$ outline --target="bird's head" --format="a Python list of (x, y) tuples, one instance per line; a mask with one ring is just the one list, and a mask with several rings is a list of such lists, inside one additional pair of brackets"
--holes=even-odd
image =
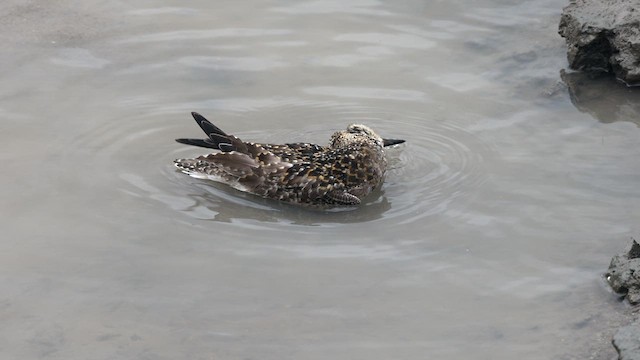
[(345, 130), (334, 133), (331, 139), (331, 146), (335, 148), (338, 147), (345, 147), (359, 143), (366, 143), (373, 144), (380, 147), (388, 146), (398, 144), (405, 142), (404, 140), (392, 139), (384, 139), (367, 126), (362, 124), (351, 124)]

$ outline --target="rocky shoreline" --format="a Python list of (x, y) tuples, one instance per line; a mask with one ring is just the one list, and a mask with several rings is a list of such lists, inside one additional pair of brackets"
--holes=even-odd
[[(631, 248), (628, 252), (614, 256), (611, 261), (610, 265), (606, 274), (606, 279), (613, 290), (624, 298), (633, 306), (640, 304), (640, 245), (633, 239)], [(618, 352), (619, 360), (640, 360), (640, 319), (635, 318), (630, 324), (622, 327), (617, 331), (613, 337), (612, 344)]]
[[(579, 72), (570, 73), (563, 70), (561, 74), (562, 80), (567, 86), (573, 103), (580, 110), (592, 113), (599, 121), (608, 122), (620, 120), (630, 121), (640, 125), (640, 120), (618, 115), (620, 108), (631, 109), (638, 113), (638, 91), (625, 92), (612, 78), (629, 86), (640, 86), (640, 0), (572, 0), (563, 10), (559, 26), (559, 33), (566, 41), (569, 67)], [(633, 239), (631, 249), (626, 253), (613, 256), (605, 278), (613, 290), (634, 307), (629, 324), (619, 328), (613, 336), (612, 343), (617, 352), (619, 360), (640, 360), (640, 321), (634, 308), (640, 304), (640, 245)], [(603, 94), (626, 92), (618, 99), (624, 99), (624, 104), (607, 104), (608, 97)], [(598, 102), (601, 106), (592, 106), (592, 102)]]
[(613, 74), (616, 78), (630, 86), (640, 86), (640, 0), (572, 0), (568, 6), (564, 8), (559, 25), (559, 34), (565, 38), (568, 47), (567, 56), (571, 69), (593, 72), (603, 72)]

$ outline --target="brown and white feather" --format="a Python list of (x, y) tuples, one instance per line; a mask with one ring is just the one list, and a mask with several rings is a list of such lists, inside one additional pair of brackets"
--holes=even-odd
[(193, 177), (225, 183), (237, 189), (263, 197), (299, 204), (328, 206), (343, 205), (356, 205), (374, 189), (382, 184), (387, 168), (383, 139), (365, 125), (350, 125), (347, 130), (335, 133), (328, 146), (304, 143), (274, 144), (265, 144), (245, 142), (234, 136), (226, 134), (195, 112), (194, 117), (210, 139), (177, 139), (178, 142), (215, 149), (220, 151), (192, 159), (177, 159), (174, 164), (183, 172)]

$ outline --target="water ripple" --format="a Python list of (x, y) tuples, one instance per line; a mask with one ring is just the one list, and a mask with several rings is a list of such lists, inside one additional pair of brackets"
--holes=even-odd
[(183, 57), (178, 60), (179, 63), (187, 66), (221, 70), (250, 71), (264, 71), (287, 66), (288, 64), (276, 58), (242, 57), (201, 56), (186, 56), (188, 57)]
[(51, 62), (58, 65), (81, 68), (101, 69), (110, 64), (110, 61), (105, 59), (99, 58), (93, 55), (89, 50), (80, 48), (64, 48), (59, 50), (57, 56), (51, 59)]
[[(192, 216), (200, 217), (205, 213), (212, 220), (281, 230), (282, 225), (335, 227), (350, 223), (383, 221), (395, 224), (407, 224), (438, 217), (446, 213), (454, 201), (470, 196), (485, 179), (483, 161), (489, 150), (476, 136), (464, 129), (453, 124), (442, 122), (428, 121), (423, 114), (406, 112), (394, 113), (392, 121), (389, 114), (381, 109), (353, 106), (333, 106), (313, 109), (291, 105), (293, 108), (274, 108), (269, 110), (285, 116), (302, 117), (305, 123), (314, 123), (317, 127), (307, 126), (302, 134), (296, 131), (272, 130), (269, 134), (245, 133), (238, 135), (249, 140), (272, 142), (311, 140), (323, 144), (334, 129), (319, 125), (321, 119), (331, 119), (332, 123), (366, 122), (384, 136), (404, 138), (408, 140), (407, 144), (388, 150), (390, 169), (384, 186), (369, 197), (361, 207), (322, 211), (305, 209), (258, 198), (232, 190), (225, 186), (187, 178), (174, 172), (165, 174), (174, 180), (177, 188), (187, 182), (191, 188), (190, 196), (196, 199), (197, 205), (188, 210)], [(202, 207), (206, 207), (209, 211), (202, 211)], [(183, 150), (192, 152), (192, 148)]]
[(194, 40), (203, 40), (221, 38), (248, 37), (274, 36), (291, 34), (294, 31), (286, 29), (268, 29), (246, 28), (224, 28), (222, 29), (192, 30), (183, 30), (135, 36), (129, 38), (121, 41), (121, 43), (132, 43), (155, 42)]
[(395, 121), (396, 128), (401, 130), (399, 136), (411, 139), (392, 166), (391, 174), (385, 187), (385, 192), (394, 194), (393, 209), (384, 215), (401, 224), (407, 224), (446, 213), (453, 202), (460, 198), (471, 196), (479, 185), (485, 180), (486, 176), (483, 165), (484, 159), (490, 152), (489, 148), (477, 137), (463, 128), (451, 123), (429, 121), (418, 114), (404, 113), (400, 120)]
[(131, 10), (126, 12), (127, 15), (146, 16), (150, 16), (167, 14), (182, 15), (193, 15), (198, 13), (198, 10), (194, 8), (178, 7), (159, 7), (155, 8), (151, 8)]
[(352, 33), (348, 34), (337, 35), (333, 40), (341, 41), (359, 42), (394, 47), (416, 49), (428, 49), (435, 46), (436, 42), (417, 35), (411, 34), (368, 33)]
[[(290, 231), (306, 233), (315, 227), (332, 228), (338, 231), (342, 226), (352, 223), (379, 223), (393, 225), (432, 221), (445, 217), (454, 202), (470, 197), (485, 178), (483, 162), (489, 150), (475, 135), (453, 123), (430, 120), (423, 113), (404, 111), (390, 112), (386, 109), (336, 102), (274, 101), (261, 101), (261, 107), (238, 107), (235, 112), (215, 113), (209, 114), (220, 127), (246, 140), (276, 143), (304, 141), (326, 144), (331, 134), (350, 123), (359, 122), (369, 124), (383, 136), (406, 139), (407, 143), (387, 150), (390, 165), (385, 184), (366, 199), (361, 206), (328, 210), (309, 209), (281, 203), (240, 192), (223, 185), (188, 177), (175, 170), (171, 163), (174, 158), (198, 156), (207, 150), (173, 144), (173, 138), (183, 136), (200, 136), (199, 131), (190, 120), (187, 111), (148, 112), (140, 119), (106, 123), (89, 131), (71, 148), (82, 148), (90, 145), (82, 139), (94, 139), (90, 144), (101, 157), (95, 160), (105, 167), (113, 166), (122, 182), (121, 190), (133, 196), (153, 202), (165, 204), (166, 208), (180, 213), (189, 218), (214, 221), (250, 229), (281, 231), (285, 227)], [(233, 125), (238, 122), (251, 122), (258, 116), (262, 119), (295, 119), (299, 124), (291, 128), (275, 127), (268, 130), (239, 131), (247, 126)], [(141, 143), (153, 145), (143, 152), (134, 149)], [(162, 126), (163, 118), (170, 119), (170, 125)], [(175, 121), (176, 116), (184, 116), (184, 122)], [(148, 124), (161, 121), (152, 128)], [(261, 122), (258, 128), (266, 128)], [(126, 157), (127, 162), (118, 161)]]
[(414, 90), (379, 88), (354, 87), (322, 86), (317, 87), (309, 87), (304, 89), (305, 93), (316, 95), (324, 95), (351, 98), (378, 99), (408, 101), (415, 101), (424, 102), (429, 100), (427, 94), (423, 92)]
[(377, 8), (383, 4), (379, 1), (373, 0), (353, 0), (349, 1), (335, 0), (316, 0), (318, 1), (298, 2), (291, 6), (285, 7), (279, 7), (273, 8), (273, 11), (291, 14), (328, 14), (341, 13), (378, 16), (391, 16), (393, 13)]

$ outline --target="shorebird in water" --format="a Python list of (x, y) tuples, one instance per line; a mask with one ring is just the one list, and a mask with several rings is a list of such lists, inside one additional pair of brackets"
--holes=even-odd
[(227, 134), (197, 113), (193, 111), (192, 116), (209, 138), (203, 139), (175, 139), (180, 143), (219, 150), (216, 152), (191, 159), (178, 159), (174, 161), (177, 168), (194, 178), (207, 179), (226, 184), (238, 190), (264, 197), (295, 204), (323, 206), (351, 206), (360, 204), (361, 200), (382, 184), (387, 168), (384, 147), (401, 143), (405, 140), (391, 139), (383, 139), (367, 126), (359, 124), (348, 125), (347, 129), (333, 134), (328, 146), (305, 143), (267, 144), (245, 142), (235, 136)]

